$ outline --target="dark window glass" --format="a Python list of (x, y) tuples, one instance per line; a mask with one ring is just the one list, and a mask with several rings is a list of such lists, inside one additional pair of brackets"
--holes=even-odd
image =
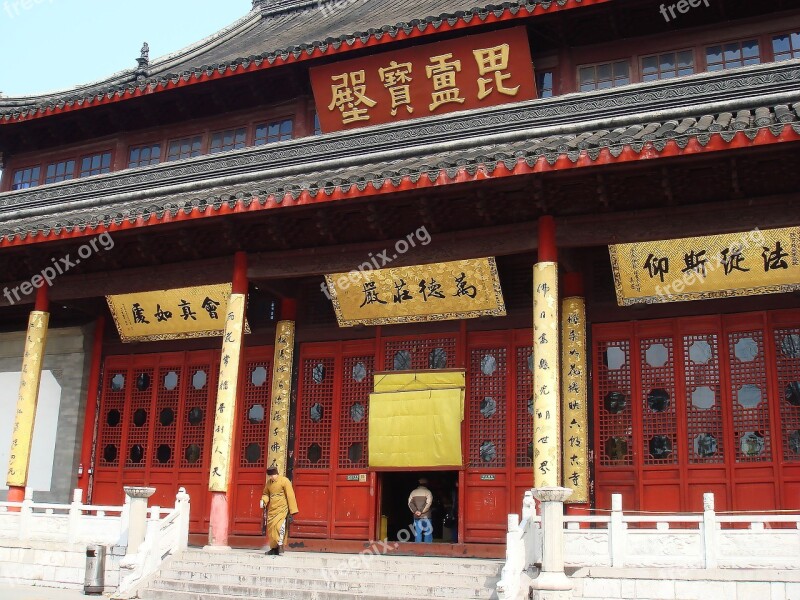
[(293, 122), (290, 118), (285, 120), (262, 124), (256, 126), (255, 137), (254, 144), (257, 146), (292, 139), (293, 135)]
[(73, 179), (75, 175), (75, 161), (72, 160), (49, 164), (46, 171), (45, 182), (46, 184), (50, 184)]
[(12, 190), (26, 189), (32, 187), (38, 186), (40, 179), (40, 167), (37, 166), (16, 171), (14, 174), (12, 185)]
[(111, 169), (111, 152), (104, 152), (82, 158), (81, 163), (80, 177), (86, 177), (101, 174), (109, 173)]
[(630, 69), (628, 61), (615, 61), (617, 62), (581, 67), (579, 69), (579, 83), (580, 91), (588, 91), (602, 89), (607, 89), (629, 84), (630, 82)]
[(115, 463), (118, 455), (118, 451), (116, 445), (110, 444), (104, 448), (103, 457), (105, 462), (110, 463)]
[(246, 146), (246, 128), (242, 127), (243, 128), (233, 129), (215, 133), (212, 136), (209, 151), (212, 154), (243, 148)]
[(121, 420), (121, 414), (119, 410), (113, 409), (108, 412), (107, 417), (107, 423), (111, 428), (116, 427), (120, 424)]
[(195, 444), (192, 444), (186, 447), (184, 456), (187, 463), (192, 464), (196, 463), (200, 460), (201, 454), (201, 449), (199, 445)]
[(128, 167), (133, 168), (147, 166), (161, 163), (161, 149), (160, 144), (148, 144), (142, 146), (132, 147), (130, 150)]
[(716, 71), (756, 64), (760, 64), (760, 56), (758, 43), (757, 39), (739, 42), (732, 42), (720, 45), (711, 46), (706, 48), (706, 54), (707, 70), (712, 71)]
[(773, 49), (775, 60), (780, 61), (789, 60), (795, 58), (800, 58), (800, 32), (794, 32), (783, 35), (773, 37)]
[(642, 81), (646, 82), (661, 79), (669, 79), (680, 76), (692, 75), (695, 71), (694, 58), (694, 53), (690, 50), (673, 52), (650, 56), (642, 58)]
[(173, 161), (198, 156), (201, 154), (202, 142), (202, 136), (197, 135), (177, 140), (174, 140), (169, 143), (167, 161)]
[(537, 87), (540, 98), (548, 98), (554, 96), (554, 73), (551, 71), (545, 71), (537, 74)]
[(257, 463), (260, 459), (262, 454), (261, 447), (258, 443), (252, 443), (247, 446), (245, 453), (245, 457), (247, 462), (251, 464)]
[(175, 416), (174, 412), (171, 408), (167, 407), (162, 410), (159, 416), (159, 421), (163, 427), (169, 427), (174, 421)]
[(157, 452), (156, 458), (160, 464), (165, 464), (169, 463), (172, 455), (172, 450), (170, 446), (166, 444), (163, 444), (158, 447)]

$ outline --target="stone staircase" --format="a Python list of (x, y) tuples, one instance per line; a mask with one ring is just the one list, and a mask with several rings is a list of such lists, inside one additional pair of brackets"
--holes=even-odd
[(495, 585), (499, 579), (502, 562), (497, 560), (398, 556), (394, 555), (288, 552), (282, 556), (265, 556), (264, 552), (237, 550), (224, 553), (212, 553), (197, 549), (191, 549), (165, 562), (160, 571), (139, 594), (141, 599), (164, 600), (229, 600), (247, 598), (282, 600), (341, 600), (355, 598), (363, 600), (426, 600), (432, 598), (446, 598), (456, 600), (488, 600), (496, 598)]

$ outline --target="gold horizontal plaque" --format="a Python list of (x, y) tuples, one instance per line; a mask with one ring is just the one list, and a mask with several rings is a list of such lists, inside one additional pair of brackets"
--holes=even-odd
[[(106, 296), (107, 301), (122, 341), (127, 342), (156, 341), (193, 338), (222, 336), (225, 328), (225, 316), (232, 285), (227, 283), (214, 285)], [(249, 327), (245, 324), (245, 332), (250, 333)]]
[(610, 255), (618, 303), (622, 306), (757, 295), (773, 293), (783, 293), (800, 290), (800, 227), (764, 230), (755, 229), (749, 232), (609, 246)]
[(495, 260), (491, 257), (441, 263), (326, 275), (326, 281), (340, 327), (363, 325), (377, 325), (462, 319), (483, 316), (506, 316), (506, 311)]

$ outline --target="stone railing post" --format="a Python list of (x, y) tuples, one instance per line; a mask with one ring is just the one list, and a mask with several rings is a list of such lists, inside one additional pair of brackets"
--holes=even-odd
[(148, 500), (155, 492), (156, 488), (140, 487), (124, 487), (125, 492), (130, 500), (127, 547), (126, 556), (136, 554), (145, 538), (147, 526)]
[(73, 492), (73, 499), (69, 509), (68, 520), (68, 540), (70, 544), (75, 544), (80, 540), (81, 532), (82, 502), (82, 489), (75, 489)]
[(612, 494), (612, 509), (608, 532), (611, 560), (612, 567), (623, 567), (625, 563), (625, 553), (626, 533), (627, 525), (623, 522), (622, 501), (622, 494)]
[(190, 496), (186, 492), (185, 488), (181, 487), (176, 496), (176, 507), (179, 512), (179, 529), (177, 546), (174, 551), (186, 550), (188, 547), (188, 543), (190, 520)]
[(543, 544), (543, 551), (541, 572), (532, 584), (534, 600), (570, 600), (572, 585), (564, 570), (564, 502), (572, 494), (572, 490), (558, 487), (552, 488), (537, 488), (533, 490), (533, 496), (541, 502), (541, 509)]
[(712, 569), (718, 566), (716, 553), (717, 537), (717, 522), (715, 510), (715, 498), (713, 493), (704, 493), (703, 498), (704, 508), (702, 530), (702, 538), (705, 569)]
[(33, 500), (33, 491), (31, 487), (25, 488), (24, 497), (20, 510), (19, 527), (18, 540), (26, 540), (30, 538), (32, 532), (33, 510), (34, 503)]

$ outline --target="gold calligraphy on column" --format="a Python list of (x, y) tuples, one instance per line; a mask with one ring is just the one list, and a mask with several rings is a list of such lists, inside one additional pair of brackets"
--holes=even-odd
[(244, 318), (246, 299), (245, 294), (232, 294), (229, 299), (227, 308), (219, 378), (212, 445), (211, 468), (209, 482), (209, 490), (213, 492), (226, 492), (228, 488), (231, 458), (233, 431), (235, 422), (236, 406), (240, 361), (244, 331)]
[(563, 487), (572, 489), (573, 493), (568, 500), (569, 503), (585, 503), (589, 501), (588, 431), (586, 331), (586, 321), (585, 300), (581, 297), (571, 297), (563, 300), (562, 307), (562, 350), (563, 438), (562, 459)]
[(29, 463), (42, 368), (47, 338), (49, 319), (49, 312), (32, 311), (29, 318), (17, 403), (15, 423), (13, 428), (7, 478), (7, 486), (12, 487), (25, 487), (27, 482)]
[(533, 286), (534, 305), (533, 364), (534, 436), (533, 440), (534, 456), (534, 487), (560, 487), (560, 434), (559, 345), (558, 264), (551, 262), (544, 262), (534, 265)]
[(295, 323), (291, 321), (282, 321), (277, 324), (274, 358), (270, 418), (270, 427), (268, 441), (268, 467), (276, 466), (281, 474), (286, 474), (288, 455), (288, 434), (289, 412), (291, 396), (292, 375), (295, 339)]

